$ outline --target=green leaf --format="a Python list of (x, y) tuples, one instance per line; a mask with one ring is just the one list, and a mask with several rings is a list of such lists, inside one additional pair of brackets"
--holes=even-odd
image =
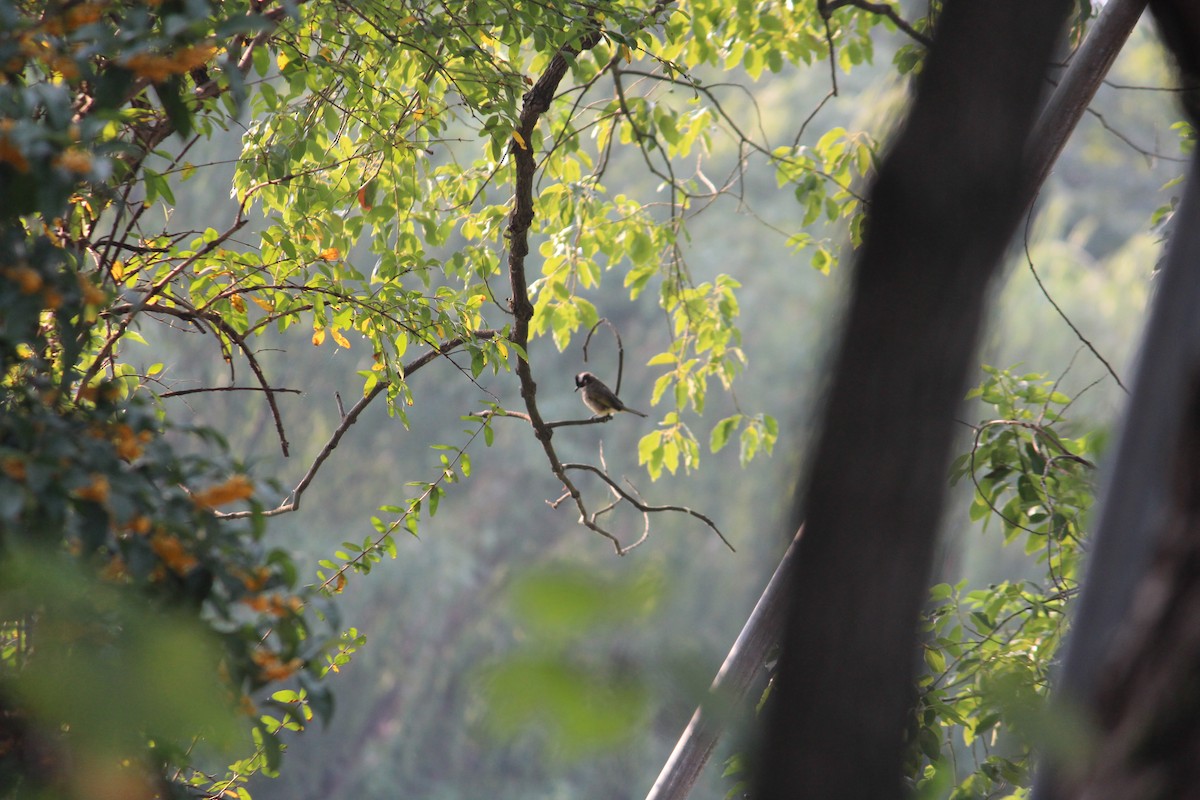
[(723, 448), (727, 443), (729, 438), (736, 430), (741, 420), (741, 415), (733, 415), (719, 421), (712, 431), (710, 438), (710, 448), (713, 453), (717, 452)]
[(154, 89), (164, 109), (176, 132), (181, 139), (186, 139), (192, 132), (192, 121), (190, 109), (182, 97), (184, 86), (182, 80), (177, 76), (173, 76), (162, 82), (154, 84)]

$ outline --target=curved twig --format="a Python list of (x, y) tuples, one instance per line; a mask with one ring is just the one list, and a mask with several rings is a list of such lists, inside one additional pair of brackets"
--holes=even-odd
[[(568, 462), (562, 465), (565, 470), (572, 470), (592, 472), (608, 485), (612, 492), (644, 514), (664, 512), (674, 512), (685, 513), (705, 523), (721, 540), (730, 550), (736, 552), (735, 548), (724, 535), (716, 524), (707, 515), (685, 506), (675, 505), (651, 505), (641, 501), (620, 487), (606, 471), (592, 464)], [(596, 512), (592, 516), (598, 516), (611, 508), (610, 506)]]
[(1029, 269), (1043, 295), (1080, 341), (1103, 365), (1121, 389), (1128, 395), (1128, 390), (1111, 364), (1101, 355), (1097, 349), (1082, 333), (1056, 302), (1045, 287), (1038, 274), (1033, 261), (1029, 245), (1033, 213), (1033, 205), (1031, 204), (1028, 211), (1022, 244)]
[(592, 327), (585, 338), (582, 349), (584, 362), (586, 363), (588, 359), (588, 347), (592, 337), (601, 324), (605, 325), (609, 328), (617, 342), (618, 350), (618, 366), (615, 383), (614, 392), (619, 396), (622, 382), (624, 353), (622, 340), (618, 330), (607, 318), (600, 318)]

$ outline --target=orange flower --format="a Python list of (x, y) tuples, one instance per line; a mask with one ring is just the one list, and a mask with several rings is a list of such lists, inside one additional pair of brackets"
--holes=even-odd
[(66, 27), (69, 32), (85, 25), (98, 21), (102, 16), (104, 5), (100, 3), (86, 2), (68, 10), (66, 14)]
[(218, 50), (213, 44), (203, 43), (186, 48), (175, 55), (175, 61), (181, 67), (180, 72), (186, 72), (209, 62)]
[(168, 56), (155, 53), (139, 53), (129, 57), (124, 65), (139, 77), (147, 78), (154, 82), (161, 82), (174, 75), (183, 74), (208, 62), (216, 52), (216, 46), (207, 43), (184, 48)]
[(186, 549), (177, 537), (164, 533), (157, 533), (151, 539), (151, 548), (170, 569), (180, 575), (185, 575), (199, 563), (197, 558), (189, 552)]
[[(3, 274), (9, 280), (17, 284), (22, 294), (31, 295), (36, 293), (43, 287), (43, 278), (40, 273), (27, 265), (19, 265), (4, 269)], [(4, 161), (2, 153), (3, 144), (0, 138), (0, 161)]]
[(276, 653), (264, 650), (256, 650), (252, 655), (252, 659), (260, 669), (260, 676), (267, 681), (279, 681), (287, 679), (303, 666), (303, 661), (299, 658), (294, 658), (284, 663)]
[(263, 612), (267, 610), (269, 603), (267, 596), (259, 594), (254, 594), (242, 598), (240, 601), (256, 612)]
[(99, 306), (103, 304), (107, 301), (107, 294), (99, 287), (91, 281), (81, 276), (80, 275), (79, 282), (85, 303), (90, 306)]
[(118, 555), (113, 557), (106, 565), (101, 572), (101, 576), (108, 580), (116, 582), (122, 581), (128, 577), (128, 573), (126, 565), (122, 558)]
[(163, 56), (151, 53), (140, 53), (132, 55), (126, 61), (125, 66), (139, 78), (147, 78), (156, 83), (164, 81), (174, 73), (171, 68), (170, 60)]
[(23, 459), (13, 456), (0, 460), (0, 472), (2, 472), (11, 480), (23, 482), (26, 478), (26, 464)]
[(221, 483), (197, 492), (192, 495), (193, 502), (204, 508), (215, 508), (229, 503), (248, 498), (253, 495), (253, 486), (248, 476), (238, 474)]
[(78, 66), (74, 59), (67, 56), (59, 55), (54, 55), (47, 58), (47, 64), (52, 72), (56, 72), (65, 80), (70, 81), (79, 77), (80, 73)]
[(110, 485), (107, 477), (101, 474), (92, 474), (90, 483), (86, 486), (77, 489), (73, 491), (74, 496), (82, 500), (90, 501), (102, 504), (107, 501), (110, 493)]
[(271, 576), (271, 571), (266, 567), (259, 566), (252, 575), (246, 575), (242, 576), (242, 580), (246, 587), (251, 591), (259, 591), (264, 587)]
[(20, 173), (29, 173), (29, 161), (17, 145), (12, 144), (12, 139), (8, 138), (8, 134), (17, 123), (7, 119), (0, 121), (0, 163), (10, 163)]
[(268, 595), (258, 594), (242, 598), (242, 602), (255, 611), (261, 613), (268, 613), (276, 617), (283, 617), (289, 614), (297, 614), (303, 609), (303, 602), (299, 597), (292, 595), (283, 595), (279, 593)]
[(12, 143), (8, 136), (0, 133), (0, 163), (10, 163), (18, 172), (25, 173), (29, 171), (29, 163), (20, 149)]
[(144, 444), (153, 436), (147, 430), (136, 434), (128, 424), (120, 423), (116, 428), (113, 441), (119, 457), (128, 462), (132, 462), (141, 456), (144, 449)]
[(58, 164), (72, 172), (80, 174), (85, 174), (91, 171), (92, 165), (92, 159), (89, 153), (79, 148), (69, 147), (58, 157)]
[(139, 535), (145, 535), (149, 533), (152, 526), (152, 522), (150, 518), (144, 515), (139, 514), (127, 521), (124, 525), (124, 529)]

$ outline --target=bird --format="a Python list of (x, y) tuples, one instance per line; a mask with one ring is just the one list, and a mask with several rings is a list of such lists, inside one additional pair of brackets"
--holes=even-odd
[(646, 414), (626, 406), (615, 393), (594, 375), (589, 372), (582, 372), (575, 376), (576, 391), (583, 390), (581, 396), (584, 403), (597, 417), (610, 417), (618, 412), (624, 411), (645, 418)]

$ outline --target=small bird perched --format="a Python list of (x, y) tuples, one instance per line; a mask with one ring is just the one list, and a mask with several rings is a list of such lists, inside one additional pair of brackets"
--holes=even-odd
[(598, 417), (609, 417), (621, 411), (629, 412), (644, 418), (646, 414), (628, 407), (618, 398), (616, 394), (594, 375), (589, 372), (582, 372), (575, 376), (576, 391), (583, 390), (581, 396), (586, 406)]

